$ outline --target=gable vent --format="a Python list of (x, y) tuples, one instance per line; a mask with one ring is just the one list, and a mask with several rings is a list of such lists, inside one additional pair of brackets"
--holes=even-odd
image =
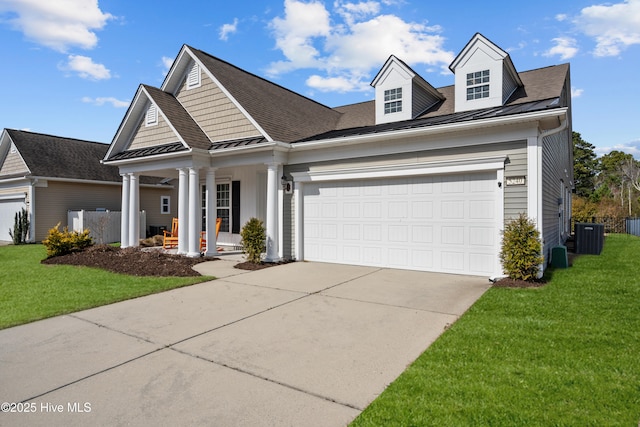
[(148, 109), (146, 113), (145, 124), (147, 126), (152, 126), (157, 124), (157, 108), (155, 104), (151, 104)]
[(201, 75), (199, 65), (196, 63), (194, 63), (187, 77), (187, 89), (190, 89), (198, 87), (201, 85)]

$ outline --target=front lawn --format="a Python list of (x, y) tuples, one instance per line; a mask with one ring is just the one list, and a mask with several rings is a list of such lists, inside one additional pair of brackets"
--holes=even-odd
[(601, 256), (583, 255), (575, 260), (572, 268), (553, 270), (550, 282), (542, 288), (516, 289), (492, 288), (354, 421), (353, 426), (609, 426), (637, 426), (640, 419), (640, 238), (627, 235), (609, 235)]
[(60, 265), (44, 265), (39, 262), (46, 257), (46, 248), (42, 245), (0, 246), (0, 329), (45, 318), (77, 311), (197, 283), (213, 279), (205, 276), (187, 277), (142, 277), (117, 274), (94, 268)]

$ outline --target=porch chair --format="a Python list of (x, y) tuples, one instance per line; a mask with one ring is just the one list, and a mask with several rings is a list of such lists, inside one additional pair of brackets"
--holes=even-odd
[(163, 230), (163, 248), (167, 249), (168, 248), (173, 248), (178, 246), (178, 218), (173, 218), (172, 220), (171, 231)]
[[(206, 233), (205, 231), (201, 231), (200, 236), (200, 244), (199, 248), (201, 253), (205, 252), (206, 246)], [(222, 218), (216, 218), (216, 243), (218, 238), (218, 237), (221, 226), (222, 220)]]

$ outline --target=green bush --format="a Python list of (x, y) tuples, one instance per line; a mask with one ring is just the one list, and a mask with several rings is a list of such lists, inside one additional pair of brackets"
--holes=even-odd
[(30, 227), (30, 223), (28, 218), (28, 214), (26, 209), (22, 208), (21, 211), (16, 213), (15, 216), (13, 231), (10, 228), (9, 233), (12, 238), (14, 244), (18, 245), (21, 244), (26, 243), (27, 239), (28, 232)]
[(241, 244), (244, 252), (247, 256), (248, 261), (255, 263), (260, 263), (261, 259), (261, 255), (266, 249), (266, 232), (262, 221), (256, 218), (251, 218), (242, 229), (240, 233), (242, 239)]
[(537, 230), (534, 222), (525, 215), (521, 213), (518, 218), (507, 224), (503, 233), (502, 244), (502, 248), (500, 254), (500, 259), (504, 270), (508, 277), (512, 279), (530, 281), (535, 280), (540, 272), (540, 265), (544, 260), (541, 253), (542, 247), (539, 231)]
[(82, 250), (92, 245), (93, 243), (92, 239), (89, 235), (90, 231), (86, 229), (82, 232), (73, 231), (69, 232), (67, 227), (64, 227), (63, 231), (59, 230), (60, 222), (54, 227), (49, 230), (47, 238), (42, 243), (47, 247), (47, 255), (51, 257), (63, 255)]

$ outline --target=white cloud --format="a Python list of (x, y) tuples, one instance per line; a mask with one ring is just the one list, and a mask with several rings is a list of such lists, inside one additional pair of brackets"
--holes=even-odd
[(61, 0), (49, 1), (27, 0), (0, 0), (0, 13), (8, 13), (10, 17), (7, 21), (16, 29), (24, 33), (27, 38), (37, 43), (61, 52), (65, 52), (73, 46), (85, 49), (91, 49), (96, 46), (98, 39), (94, 31), (102, 29), (113, 16), (100, 10), (97, 0)]
[(322, 91), (336, 91), (340, 92), (370, 90), (369, 83), (374, 73), (392, 53), (414, 67), (421, 64), (449, 73), (447, 67), (454, 58), (453, 52), (443, 49), (445, 39), (439, 34), (441, 30), (439, 26), (429, 26), (425, 23), (407, 22), (397, 16), (381, 13), (382, 3), (375, 1), (351, 2), (336, 0), (332, 13), (321, 3), (314, 1), (307, 3), (297, 0), (285, 0), (285, 16), (273, 19), (270, 24), (278, 48), (287, 59), (272, 63), (267, 71), (270, 77), (298, 69), (311, 68), (322, 71), (327, 75), (315, 74), (306, 81), (309, 86)]
[(560, 22), (564, 21), (569, 17), (565, 14), (557, 14), (555, 17), (556, 20)]
[(219, 38), (219, 39), (224, 41), (228, 40), (228, 35), (236, 33), (237, 30), (238, 20), (239, 19), (235, 18), (232, 24), (225, 24), (220, 27)]
[(574, 23), (580, 31), (596, 40), (596, 46), (593, 53), (596, 57), (617, 56), (625, 49), (631, 45), (640, 44), (640, 0), (626, 0), (620, 3), (605, 5), (594, 5), (582, 9), (580, 15), (574, 19)]
[(116, 108), (124, 108), (129, 107), (130, 101), (125, 101), (119, 100), (113, 97), (96, 97), (98, 98), (83, 97), (81, 102), (92, 104), (98, 106), (102, 106), (106, 104), (110, 104)]
[(163, 56), (162, 55), (161, 62), (163, 70), (163, 75), (166, 75), (170, 69), (173, 64), (174, 60), (174, 58)]
[(577, 54), (578, 50), (576, 46), (577, 42), (574, 38), (568, 37), (558, 37), (551, 40), (556, 44), (542, 55), (546, 56), (552, 56), (559, 55), (561, 60), (565, 60), (569, 59), (573, 57)]
[(581, 89), (572, 87), (571, 90), (571, 94), (572, 98), (576, 98), (581, 96), (583, 94), (584, 90), (585, 89)]
[(104, 65), (96, 63), (89, 57), (80, 55), (69, 55), (67, 64), (60, 66), (59, 68), (66, 71), (71, 71), (77, 73), (82, 78), (93, 80), (102, 80), (111, 78), (111, 72)]
[(618, 144), (608, 147), (598, 147), (594, 150), (598, 156), (601, 156), (609, 153), (615, 150), (630, 154), (639, 161), (640, 159), (640, 138), (626, 143)]

